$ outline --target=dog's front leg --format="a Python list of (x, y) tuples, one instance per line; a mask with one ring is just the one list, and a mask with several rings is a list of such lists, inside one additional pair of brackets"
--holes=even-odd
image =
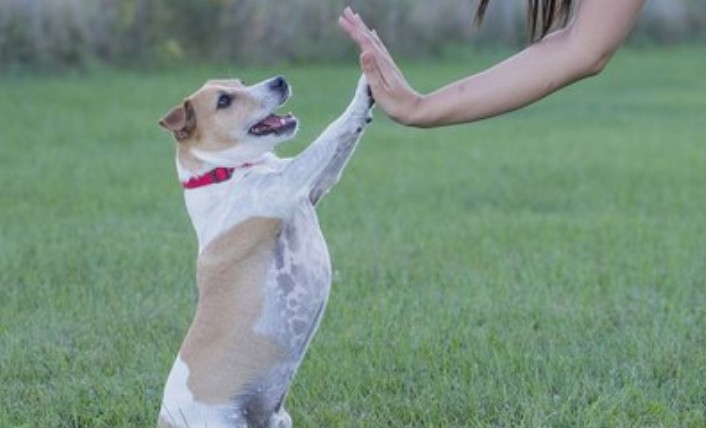
[(330, 124), (322, 134), (305, 150), (299, 155), (293, 159), (283, 172), (283, 177), (287, 182), (287, 187), (308, 192), (310, 200), (315, 203), (339, 180), (341, 173), (362, 135), (364, 129), (371, 122), (373, 101), (365, 77), (361, 76), (353, 99), (343, 114)]
[(310, 193), (310, 199), (314, 205), (339, 181), (343, 171), (361, 138), (364, 129), (372, 120), (372, 108), (374, 104), (367, 82), (364, 76), (360, 77), (354, 98), (346, 111), (338, 120), (349, 122), (347, 126), (355, 126), (355, 135), (351, 138), (340, 138), (337, 144), (334, 154), (324, 169), (318, 175), (312, 186)]

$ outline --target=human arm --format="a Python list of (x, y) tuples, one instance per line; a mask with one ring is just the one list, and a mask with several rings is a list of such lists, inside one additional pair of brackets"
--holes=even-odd
[(644, 0), (579, 0), (573, 19), (565, 28), (552, 33), (506, 60), (486, 70), (451, 83), (428, 94), (420, 94), (409, 85), (387, 50), (374, 31), (370, 31), (361, 19), (348, 8), (339, 20), (340, 27), (361, 49), (361, 65), (379, 107), (396, 121), (409, 126), (431, 127), (471, 122), (501, 114), (526, 106), (567, 85), (600, 72), (631, 30)]

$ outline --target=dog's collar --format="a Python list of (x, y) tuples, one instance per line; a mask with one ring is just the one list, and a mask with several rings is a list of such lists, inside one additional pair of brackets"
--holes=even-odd
[(203, 174), (189, 178), (188, 180), (181, 182), (183, 189), (193, 189), (227, 181), (232, 177), (236, 169), (250, 168), (255, 165), (252, 163), (245, 163), (236, 168), (237, 167), (221, 167), (215, 168)]

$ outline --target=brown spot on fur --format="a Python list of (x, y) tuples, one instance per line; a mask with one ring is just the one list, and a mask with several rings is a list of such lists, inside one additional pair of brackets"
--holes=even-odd
[(226, 404), (282, 356), (283, 351), (273, 339), (252, 331), (261, 314), (263, 306), (263, 284), (281, 226), (281, 219), (251, 218), (234, 227), (214, 240), (206, 247), (197, 260), (197, 281), (199, 292), (199, 299), (194, 320), (181, 349), (181, 356), (190, 371), (188, 385), (196, 400), (210, 404)]

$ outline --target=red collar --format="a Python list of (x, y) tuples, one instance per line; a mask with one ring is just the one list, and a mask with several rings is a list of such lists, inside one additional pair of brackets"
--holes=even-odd
[(250, 168), (255, 164), (249, 163), (245, 163), (237, 168), (235, 167), (219, 167), (209, 171), (201, 175), (194, 176), (185, 181), (181, 182), (183, 189), (193, 189), (201, 187), (226, 181), (232, 177), (235, 170), (241, 168)]

